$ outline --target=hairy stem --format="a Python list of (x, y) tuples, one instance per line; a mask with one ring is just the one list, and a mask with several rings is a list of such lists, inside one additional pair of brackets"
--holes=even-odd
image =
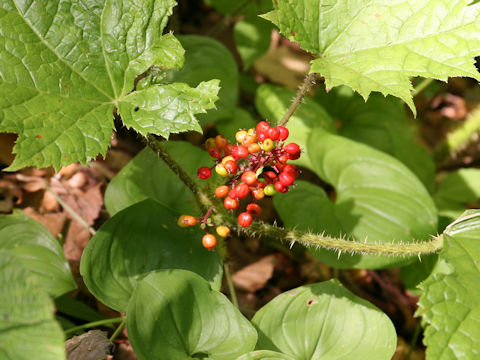
[(315, 83), (316, 73), (310, 73), (305, 77), (304, 81), (297, 92), (296, 96), (280, 121), (277, 125), (285, 126), (298, 107), (301, 103), (306, 94), (310, 91)]
[[(297, 242), (308, 247), (319, 247), (336, 250), (340, 254), (346, 252), (351, 253), (374, 254), (380, 254), (402, 256), (416, 255), (434, 253), (442, 249), (443, 245), (443, 239), (441, 235), (435, 237), (430, 241), (425, 242), (403, 243), (398, 242), (384, 243), (370, 243), (331, 237), (320, 234), (314, 234), (297, 230), (291, 230), (257, 221), (252, 223), (250, 227), (244, 228), (238, 225), (233, 216), (221, 206), (215, 206), (212, 217), (215, 224), (223, 224), (236, 231), (251, 236), (260, 236), (278, 240), (288, 241), (292, 245)], [(192, 178), (182, 169), (170, 155), (164, 146), (152, 136), (148, 135), (146, 142), (157, 154), (178, 176), (190, 189), (195, 195), (199, 204), (205, 209), (209, 209), (214, 204), (210, 197), (196, 185)]]

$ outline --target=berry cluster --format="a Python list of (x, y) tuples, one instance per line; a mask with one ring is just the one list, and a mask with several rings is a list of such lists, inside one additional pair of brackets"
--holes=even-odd
[[(262, 209), (256, 202), (267, 196), (273, 196), (276, 192), (285, 193), (294, 182), (299, 173), (295, 165), (287, 164), (287, 160), (297, 160), (301, 154), (300, 147), (295, 143), (284, 144), (289, 135), (289, 130), (282, 126), (271, 127), (266, 121), (260, 121), (255, 129), (241, 130), (237, 132), (235, 136), (237, 144), (232, 144), (222, 135), (207, 139), (205, 146), (210, 156), (216, 160), (212, 167), (199, 167), (197, 174), (200, 179), (209, 179), (213, 168), (219, 176), (228, 178), (227, 183), (216, 188), (215, 196), (223, 199), (224, 208), (234, 211), (239, 208), (241, 200), (246, 198), (250, 195), (252, 199), (247, 205), (245, 211), (240, 213), (237, 219), (239, 224), (244, 227), (250, 226), (254, 216), (260, 215)], [(207, 232), (203, 239), (203, 243), (206, 248), (213, 248), (216, 244), (216, 238)], [(196, 224), (186, 214), (179, 219), (179, 226), (192, 226)], [(217, 227), (217, 233), (222, 236), (219, 232)]]

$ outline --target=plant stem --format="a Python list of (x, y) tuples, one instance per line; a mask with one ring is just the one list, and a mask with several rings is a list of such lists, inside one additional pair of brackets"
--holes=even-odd
[(415, 86), (411, 93), (412, 97), (414, 97), (416, 96), (429, 86), (435, 79), (431, 78), (424, 78), (420, 83)]
[(50, 192), (55, 198), (58, 202), (73, 218), (87, 229), (92, 236), (95, 235), (96, 231), (87, 223), (85, 219), (84, 219), (59, 196), (49, 185), (47, 181), (45, 181), (46, 190)]
[[(220, 206), (216, 206), (213, 211), (214, 215), (212, 216), (214, 223), (221, 223), (233, 230), (250, 236), (261, 236), (277, 240), (283, 240), (288, 242), (293, 245), (296, 242), (308, 247), (321, 247), (338, 251), (339, 256), (343, 253), (379, 254), (399, 256), (407, 256), (434, 253), (442, 249), (443, 245), (443, 239), (442, 235), (434, 236), (431, 241), (407, 243), (398, 242), (382, 243), (368, 243), (364, 241), (347, 240), (343, 238), (336, 238), (319, 234), (314, 234), (297, 230), (291, 230), (257, 221), (253, 222), (249, 227), (245, 228), (238, 225), (233, 216)], [(196, 197), (199, 204), (204, 207), (206, 212), (213, 204), (211, 198), (198, 187), (193, 180), (176, 162), (170, 155), (165, 147), (152, 136), (150, 134), (147, 138), (147, 145), (151, 147), (157, 154), (177, 175), (190, 189)]]
[(419, 320), (416, 326), (414, 333), (412, 338), (410, 344), (408, 351), (406, 355), (405, 360), (410, 360), (411, 356), (419, 335), (420, 333), (421, 327), (421, 323)]
[(120, 323), (115, 331), (110, 338), (110, 342), (112, 342), (119, 336), (126, 324), (126, 318), (124, 317), (121, 323)]
[(460, 149), (469, 143), (470, 140), (476, 136), (480, 129), (480, 106), (478, 106), (473, 110), (471, 111), (467, 118), (462, 124), (462, 125), (447, 135), (446, 140), (437, 147), (434, 153), (437, 164), (442, 164), (447, 159)]
[(316, 73), (310, 73), (305, 77), (304, 81), (297, 92), (296, 96), (280, 121), (277, 125), (281, 126), (285, 126), (298, 107), (301, 103), (306, 94), (310, 91), (315, 83)]
[(82, 325), (70, 328), (64, 331), (66, 335), (67, 334), (75, 332), (78, 330), (80, 330), (101, 326), (116, 323), (123, 322), (125, 318), (123, 317), (116, 317), (118, 318), (113, 318), (101, 320), (84, 324)]
[(235, 289), (231, 276), (228, 264), (225, 261), (224, 264), (224, 271), (227, 282), (229, 288), (229, 292), (231, 297), (232, 302), (236, 308), (239, 308)]

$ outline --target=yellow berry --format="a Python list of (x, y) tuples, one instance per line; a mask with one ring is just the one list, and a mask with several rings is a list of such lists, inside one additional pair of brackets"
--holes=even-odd
[(247, 134), (247, 131), (243, 130), (241, 130), (237, 132), (235, 136), (237, 142), (239, 143), (243, 143), (244, 140)]
[(267, 152), (271, 151), (274, 147), (274, 142), (270, 139), (265, 139), (262, 145), (263, 150)]
[(223, 177), (228, 177), (228, 172), (224, 166), (220, 164), (218, 164), (215, 166), (215, 170), (217, 174)]
[(218, 235), (225, 238), (226, 237), (230, 234), (230, 229), (226, 226), (221, 225), (216, 228), (216, 231)]
[(213, 138), (208, 138), (205, 143), (205, 147), (208, 151), (209, 148), (216, 147), (215, 139)]

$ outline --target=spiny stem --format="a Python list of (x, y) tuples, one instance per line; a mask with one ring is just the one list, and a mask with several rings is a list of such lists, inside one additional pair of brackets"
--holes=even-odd
[(310, 73), (305, 77), (304, 81), (297, 92), (296, 96), (280, 121), (277, 125), (281, 126), (285, 126), (298, 107), (301, 103), (306, 94), (310, 91), (315, 83), (316, 73)]
[[(403, 256), (425, 254), (438, 252), (443, 246), (443, 239), (441, 235), (434, 237), (431, 241), (410, 243), (371, 243), (354, 241), (326, 236), (322, 234), (315, 234), (294, 230), (290, 230), (260, 222), (253, 222), (249, 227), (245, 228), (238, 225), (233, 216), (220, 206), (216, 206), (213, 211), (212, 220), (216, 223), (225, 225), (238, 232), (253, 236), (261, 236), (277, 240), (280, 239), (288, 242), (291, 244), (297, 242), (308, 247), (310, 246), (319, 247), (336, 250), (340, 254), (346, 252), (351, 253), (374, 254), (379, 254)], [(192, 179), (176, 162), (170, 155), (165, 147), (152, 136), (147, 137), (147, 145), (151, 147), (167, 164), (190, 189), (196, 196), (198, 202), (207, 210), (214, 204), (208, 195), (199, 188)]]
[(415, 86), (411, 93), (412, 97), (414, 97), (416, 96), (429, 86), (435, 79), (431, 78), (424, 78), (420, 83)]
[(64, 331), (66, 335), (67, 334), (72, 333), (81, 330), (95, 327), (116, 323), (123, 322), (125, 318), (123, 317), (116, 317), (118, 318), (113, 318), (101, 320), (84, 324), (82, 325), (70, 328)]

